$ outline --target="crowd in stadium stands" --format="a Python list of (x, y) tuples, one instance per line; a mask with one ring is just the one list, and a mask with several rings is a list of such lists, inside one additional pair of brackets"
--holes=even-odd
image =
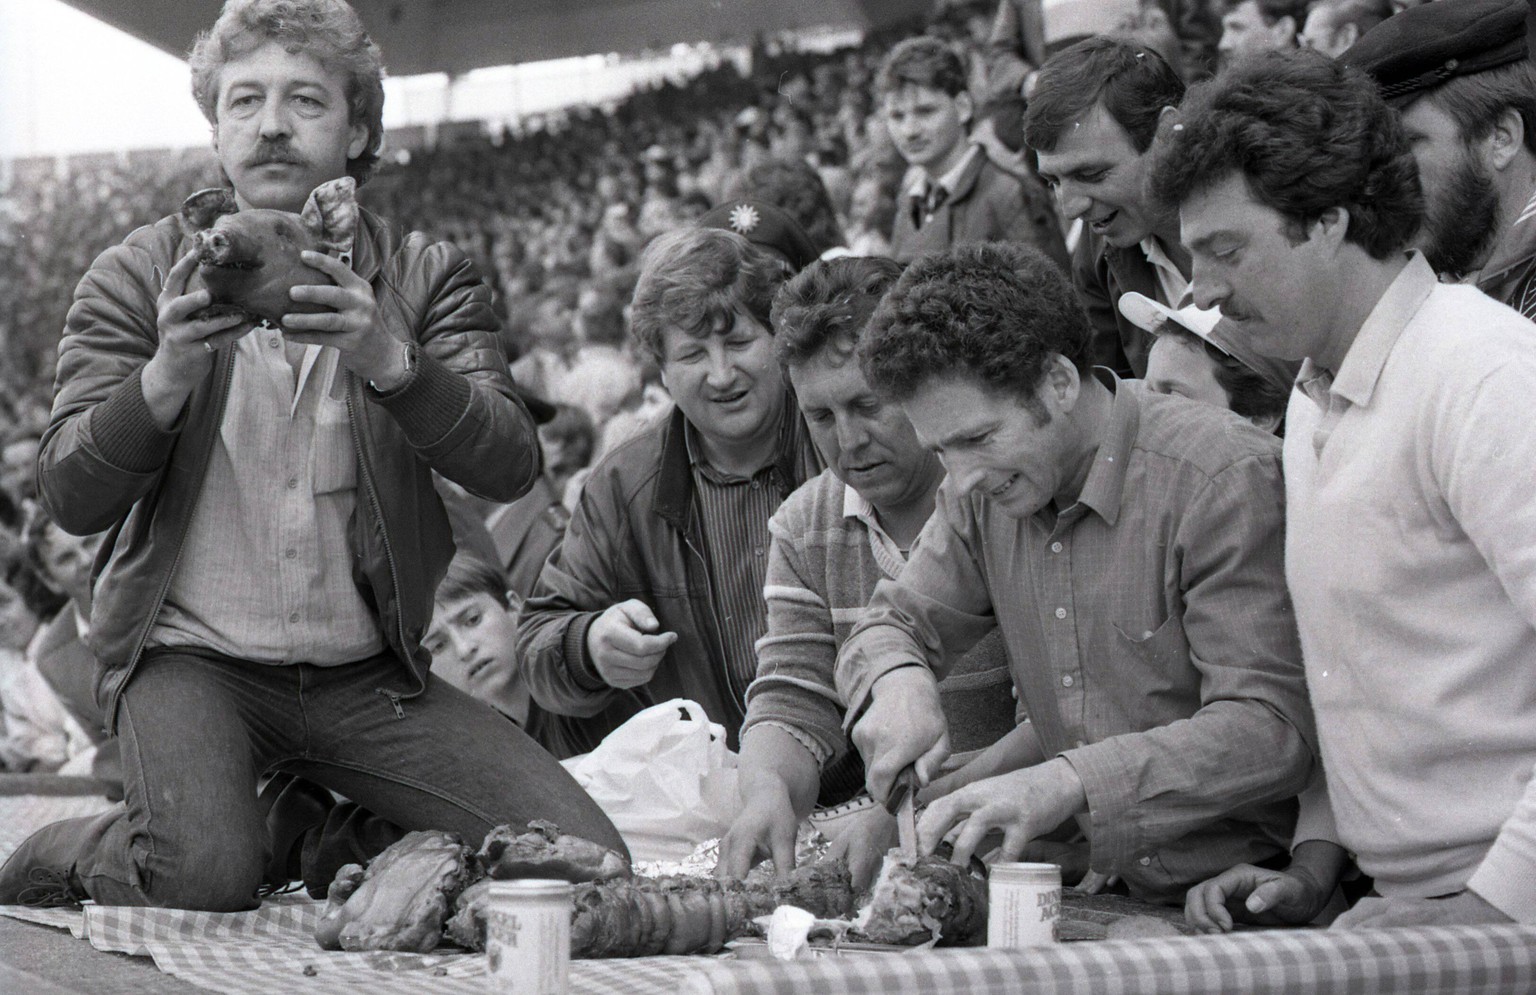
[[(846, 244), (864, 252), (888, 250), (896, 191), (905, 168), (879, 123), (871, 77), (892, 42), (923, 27), (915, 24), (872, 35), (858, 47), (825, 55), (757, 45), (747, 76), (728, 60), (697, 76), (638, 92), (610, 111), (582, 107), (554, 115), (521, 133), (457, 140), (387, 161), (359, 196), (365, 205), (404, 227), (450, 241), (472, 256), (493, 286), (506, 348), (520, 386), (561, 407), (559, 416), (541, 429), (551, 473), (532, 495), (548, 506), (539, 510), (473, 507), (502, 539), (502, 557), (525, 593), (542, 558), (561, 533), (585, 465), (669, 404), (652, 362), (629, 346), (626, 319), (640, 252), (654, 235), (696, 219), (730, 192), (740, 196), (740, 172), (764, 164), (813, 165), (838, 210), (810, 228), (820, 250)], [(56, 346), (76, 284), (96, 255), (132, 230), (171, 213), (188, 194), (221, 181), (212, 152), (195, 151), (92, 156), (18, 164), (0, 211), (0, 297), (11, 304), (0, 315), (0, 656), (0, 718), (7, 719), (0, 760), (11, 769), (56, 768), (93, 741), (61, 720), (64, 713), (50, 703), (40, 721), (49, 733), (5, 703), (38, 698), (34, 669), (20, 663), (39, 626), (59, 615), (66, 599), (29, 557), (24, 536), (37, 508), (33, 468), (52, 399)], [(935, 11), (930, 30), (981, 51), (991, 10), (974, 4)], [(797, 197), (796, 174), (778, 184)]]
[[(475, 260), (495, 291), (504, 345), (519, 387), (557, 406), (559, 415), (540, 430), (551, 463), (547, 478), (515, 513), (457, 494), (456, 522), (484, 518), (517, 590), (529, 590), (543, 556), (557, 542), (589, 464), (670, 405), (653, 360), (629, 343), (627, 316), (641, 251), (656, 235), (696, 220), (715, 204), (745, 197), (778, 204), (800, 221), (818, 253), (893, 254), (893, 231), (913, 175), (886, 127), (876, 69), (896, 41), (919, 32), (961, 52), (975, 109), (970, 138), (1026, 183), (1039, 187), (1020, 145), (1021, 87), (1044, 54), (1090, 29), (1119, 29), (1163, 50), (1171, 62), (1198, 74), (1216, 66), (1218, 46), (1255, 45), (1248, 21), (1298, 38), (1305, 22), (1315, 36), (1329, 25), (1321, 13), (1306, 21), (1302, 4), (1173, 0), (1112, 3), (1033, 33), (1021, 26), (1013, 1), (939, 3), (924, 21), (872, 32), (858, 46), (829, 53), (799, 52), (789, 43), (754, 45), (749, 74), (728, 60), (696, 76), (641, 90), (611, 109), (573, 108), (491, 137), (456, 139), (387, 159), (360, 197), (365, 205), (402, 225), (454, 243)], [(0, 365), (0, 606), (6, 619), (0, 656), (16, 659), (0, 675), (0, 717), (8, 720), (0, 761), (14, 768), (59, 767), (93, 737), (27, 733), (34, 723), (6, 705), (37, 685), (20, 661), (39, 626), (59, 617), (67, 600), (58, 581), (40, 570), (26, 539), (37, 509), (32, 469), (52, 398), (54, 357), (75, 284), (96, 255), (134, 228), (164, 216), (188, 194), (221, 181), (212, 152), (194, 151), (89, 156), (14, 164), (0, 222)], [(1352, 38), (1386, 12), (1386, 2), (1320, 0), (1312, 8), (1349, 11)]]
[[(830, 54), (756, 41), (749, 58), (639, 91), (612, 108), (569, 108), (489, 135), (389, 153), (376, 173), (378, 54), (347, 5), (325, 0), (332, 47), (364, 65), (328, 107), (241, 109), (268, 77), (339, 94), (343, 73), (286, 36), (289, 17), (234, 0), (191, 56), (219, 151), (9, 164), (0, 230), (0, 666), (0, 769), (95, 775), (130, 811), (47, 826), (0, 869), (0, 899), (242, 909), (298, 877), (318, 896), (341, 864), (427, 823), (478, 828), (476, 811), (532, 812), (621, 849), (617, 829), (553, 760), (586, 752), (644, 705), (696, 699), (740, 754), (741, 806), (721, 843), (719, 873), (740, 876), (763, 855), (789, 862), (801, 818), (850, 811), (832, 844), (867, 884), (896, 831), (882, 804), (907, 766), (919, 772), (925, 850), (951, 831), (958, 863), (995, 829), (1006, 855), (1051, 859), (1088, 886), (1176, 904), (1209, 933), (1247, 921), (1300, 924), (1341, 913), (1349, 925), (1536, 920), (1530, 597), (1529, 496), (1489, 466), (1536, 459), (1517, 418), (1536, 382), (1528, 319), (1536, 314), (1536, 93), (1526, 0), (1319, 0), (954, 0)], [(326, 306), (260, 323), (199, 310), (174, 219), (96, 255), (224, 178), (241, 198), (352, 226), (305, 262), (333, 279), (290, 298)], [(219, 818), (248, 836), (236, 874), (200, 875), (197, 854), (140, 874), (134, 832), (173, 834)], [(288, 722), (304, 665), (319, 669), (337, 716), (374, 709), (317, 760), (290, 725), (259, 744), (234, 722)], [(407, 772), (347, 780), (352, 749), (408, 755), (448, 783), (425, 793)], [(206, 731), (230, 734), (208, 757), (181, 754)], [(149, 829), (140, 792), (175, 812)], [(277, 770), (252, 808), (249, 768)], [(375, 216), (430, 238), (390, 241)]]

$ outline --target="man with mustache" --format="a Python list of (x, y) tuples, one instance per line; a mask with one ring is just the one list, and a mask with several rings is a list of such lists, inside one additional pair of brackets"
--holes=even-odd
[(1303, 797), (1288, 868), (1235, 867), (1192, 891), (1185, 910), (1193, 923), (1212, 931), (1232, 928), (1234, 918), (1300, 923), (1313, 919), (1327, 900), (1349, 854), (1374, 881), (1374, 893), (1335, 921), (1353, 927), (1536, 920), (1536, 506), (1530, 494), (1536, 443), (1525, 416), (1536, 388), (1536, 338), (1527, 319), (1471, 287), (1440, 283), (1422, 254), (1405, 252), (1423, 214), (1417, 171), (1406, 131), (1362, 72), (1316, 53), (1300, 52), (1249, 60), (1190, 93), (1153, 170), (1160, 197), (1179, 206), (1182, 235), (1194, 258), (1194, 303), (1220, 309), (1261, 355), (1304, 361), (1289, 410), (1312, 409), (1308, 431), (1287, 434), (1285, 570), (1301, 640), (1324, 772)]
[[(544, 818), (618, 848), (624, 844), (605, 816), (554, 759), (485, 704), (429, 676), (425, 638), (437, 585), (455, 549), (432, 471), (490, 500), (507, 501), (526, 491), (540, 469), (536, 433), (500, 355), (490, 290), (457, 248), (393, 230), (366, 211), (339, 256), (305, 252), (318, 282), (291, 290), (292, 300), (321, 307), (254, 326), (242, 316), (204, 317), (210, 294), (188, 286), (198, 261), (174, 216), (137, 231), (98, 258), (78, 287), (60, 348), (55, 404), (39, 457), (40, 497), (61, 527), (77, 535), (109, 530), (94, 587), (89, 643), (101, 666), (96, 689), (102, 719), (122, 741), (126, 809), (49, 825), (25, 841), (0, 871), (0, 905), (80, 902), (233, 911), (255, 908), (273, 844), (254, 786), (264, 772), (294, 773), (355, 800), (401, 829), (445, 829), (475, 841), (498, 823)], [(317, 185), (347, 175), (362, 183), (375, 168), (382, 137), (382, 61), (355, 12), (340, 0), (231, 0), (191, 54), (193, 93), (213, 127), (214, 146), (239, 208), (299, 211)]]
[(1440, 0), (1391, 17), (1367, 33), (1343, 58), (1373, 76), (1384, 98), (1399, 111), (1418, 167), (1427, 215), (1416, 244), (1442, 278), (1471, 283), (1530, 318), (1536, 317), (1536, 72), (1527, 55), (1527, 0)]

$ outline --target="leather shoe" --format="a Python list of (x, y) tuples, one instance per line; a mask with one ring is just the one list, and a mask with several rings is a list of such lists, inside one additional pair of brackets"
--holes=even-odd
[(271, 854), (264, 876), (263, 893), (267, 894), (288, 889), (293, 882), (300, 877), (302, 845), (305, 836), (310, 830), (323, 825), (329, 813), (336, 803), (332, 793), (316, 784), (290, 774), (280, 773), (271, 778), (260, 794), (260, 803), (267, 808), (266, 823), (271, 844)]
[(35, 907), (77, 906), (89, 898), (75, 871), (76, 860), (99, 845), (108, 827), (124, 815), (119, 808), (99, 815), (64, 820), (45, 826), (25, 839), (0, 869), (0, 905), (25, 905)]

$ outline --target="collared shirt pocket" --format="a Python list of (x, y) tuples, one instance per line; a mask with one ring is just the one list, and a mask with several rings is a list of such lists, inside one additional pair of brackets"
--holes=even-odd
[(1118, 651), (1115, 655), (1117, 667), (1116, 679), (1129, 685), (1124, 689), (1133, 696), (1168, 696), (1175, 700), (1197, 701), (1200, 680), (1198, 672), (1190, 665), (1190, 647), (1180, 616), (1172, 615), (1155, 628), (1130, 622), (1113, 623)]
[(312, 451), (312, 470), (313, 494), (321, 495), (353, 490), (357, 485), (357, 459), (352, 440), (350, 418), (345, 399), (334, 399), (327, 393), (319, 398), (315, 410), (315, 428)]

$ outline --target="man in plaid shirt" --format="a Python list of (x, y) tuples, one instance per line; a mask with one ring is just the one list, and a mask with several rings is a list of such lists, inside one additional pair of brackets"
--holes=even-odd
[(925, 782), (950, 750), (936, 688), (952, 661), (992, 629), (1001, 629), (1033, 738), (1022, 768), (967, 785), (930, 805), (918, 828), (927, 850), (959, 822), (954, 858), (963, 862), (990, 830), (1003, 830), (1002, 859), (1016, 859), (1028, 844), (1076, 817), (1090, 838), (1092, 870), (1120, 877), (1132, 895), (1175, 902), (1204, 872), (1240, 851), (1259, 864), (1283, 863), (1300, 791), (1314, 767), (1313, 728), (1282, 566), (1283, 494), (1278, 441), (1243, 418), (1089, 368), (1091, 330), (1066, 278), (1043, 257), (1019, 246), (967, 246), (914, 263), (887, 295), (860, 347), (861, 363), (877, 391), (900, 402), (921, 439), (938, 452), (949, 473), (933, 516), (901, 577), (882, 582), (838, 658), (836, 678), (875, 798), (887, 798), (896, 774), (911, 763)]

